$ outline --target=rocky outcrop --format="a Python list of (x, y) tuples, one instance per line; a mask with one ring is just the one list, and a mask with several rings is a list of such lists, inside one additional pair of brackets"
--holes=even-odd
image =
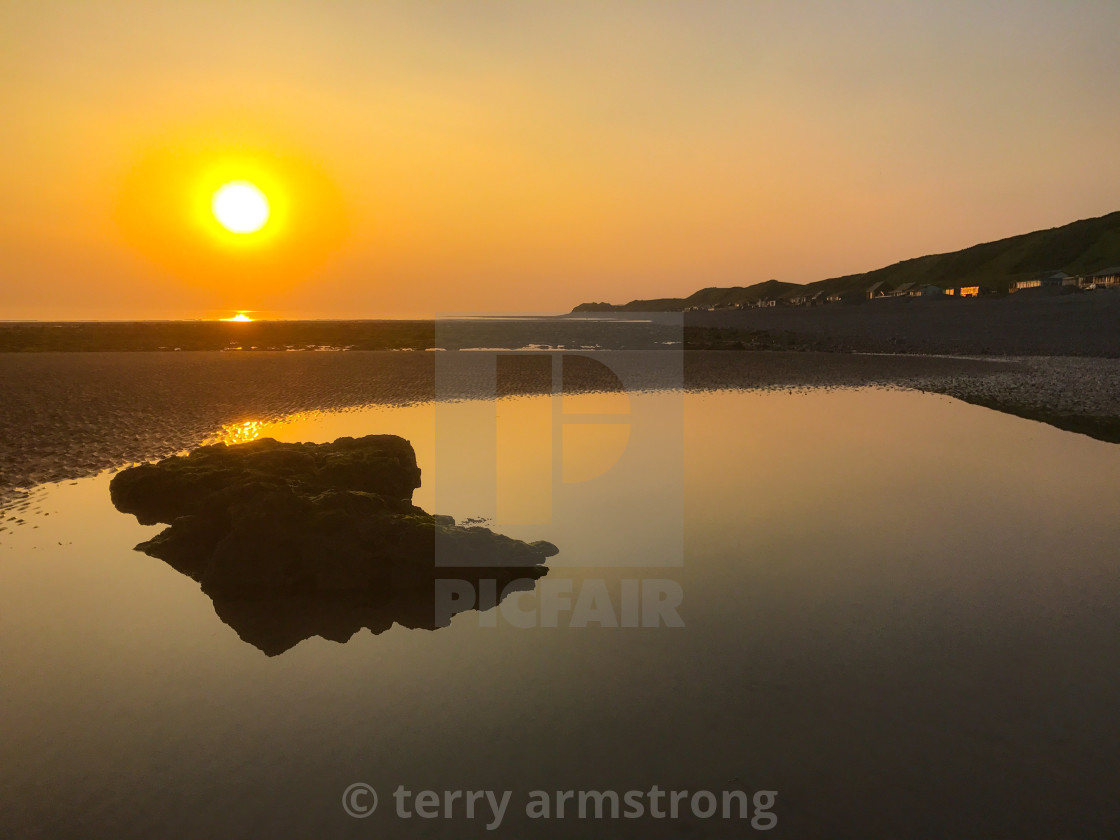
[(306, 498), (328, 490), (374, 493), (389, 503), (409, 503), (414, 489), (420, 486), (420, 470), (409, 442), (395, 435), (372, 435), (360, 438), (341, 438), (330, 444), (297, 443), (283, 444), (269, 438), (230, 446), (222, 444), (197, 448), (186, 456), (178, 456), (124, 470), (113, 478), (110, 488), (112, 501), (119, 511), (135, 514), (142, 524), (170, 523), (173, 519), (210, 510), (217, 504), (235, 504), (239, 498), (252, 499), (267, 489), (286, 489)]
[(460, 527), (449, 517), (433, 516), (411, 503), (412, 492), (421, 482), (412, 446), (399, 436), (373, 435), (361, 438), (341, 438), (330, 444), (284, 444), (267, 438), (244, 444), (205, 446), (185, 455), (127, 469), (116, 475), (109, 486), (114, 506), (145, 524), (166, 523), (170, 527), (136, 547), (198, 581), (222, 614), (259, 616), (270, 614), (266, 601), (285, 607), (271, 615), (298, 615), (297, 626), (271, 635), (302, 637), (334, 605), (345, 603), (343, 627), (353, 627), (355, 616), (364, 616), (358, 626), (387, 627), (399, 618), (407, 626), (436, 626), (431, 617), (434, 581), (455, 577), (460, 579), (533, 580), (547, 572), (540, 564), (557, 549), (549, 543), (524, 543), (479, 527)]

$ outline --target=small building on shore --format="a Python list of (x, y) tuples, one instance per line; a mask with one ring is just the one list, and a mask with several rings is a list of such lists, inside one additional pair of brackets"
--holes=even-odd
[(789, 304), (795, 306), (815, 306), (825, 303), (824, 290), (804, 290), (791, 295), (784, 300)]
[(1064, 272), (1057, 271), (1055, 272), (1043, 272), (1030, 279), (1016, 281), (1011, 284), (1009, 291), (1013, 293), (1036, 288), (1060, 288), (1072, 279)]
[(888, 295), (888, 290), (885, 281), (880, 281), (867, 288), (866, 293), (867, 299), (872, 300), (887, 297)]
[(960, 284), (949, 287), (943, 290), (943, 294), (949, 296), (966, 298), (971, 297), (979, 297), (980, 293), (980, 288), (979, 284)]
[(1091, 288), (1095, 289), (1116, 287), (1120, 286), (1120, 266), (1114, 266), (1102, 270), (1093, 274), (1088, 278), (1091, 282)]
[(922, 298), (939, 297), (943, 295), (943, 290), (938, 286), (931, 284), (922, 284), (915, 282), (907, 282), (888, 292), (886, 296), (895, 298), (906, 297), (918, 297)]

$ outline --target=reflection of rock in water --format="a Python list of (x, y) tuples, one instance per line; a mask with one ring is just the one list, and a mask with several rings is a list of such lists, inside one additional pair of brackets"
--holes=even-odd
[(393, 435), (341, 438), (331, 444), (282, 444), (268, 438), (234, 446), (216, 445), (120, 472), (109, 485), (114, 506), (145, 524), (167, 523), (171, 526), (137, 548), (200, 582), (221, 617), (246, 640), (273, 655), (314, 634), (343, 641), (363, 626), (379, 633), (396, 622), (408, 627), (433, 628), (450, 616), (437, 617), (434, 594), (438, 579), (496, 580), (499, 592), (519, 579), (530, 583), (547, 572), (540, 564), (557, 549), (545, 542), (528, 544), (478, 527), (459, 527), (448, 517), (431, 516), (410, 502), (421, 475), (410, 443)]
[[(387, 599), (375, 599), (355, 593), (322, 595), (277, 594), (254, 598), (214, 598), (215, 611), (221, 620), (235, 630), (241, 639), (271, 656), (283, 653), (305, 639), (315, 636), (342, 643), (364, 628), (376, 635), (388, 630), (395, 623), (409, 629), (433, 630), (447, 625), (450, 614), (438, 618), (437, 581), (469, 581), (482, 601), (473, 608), (487, 609), (513, 593), (533, 590), (536, 579), (548, 573), (543, 565), (521, 568), (440, 568), (427, 585), (391, 593)], [(485, 600), (487, 592), (497, 593), (497, 599)]]

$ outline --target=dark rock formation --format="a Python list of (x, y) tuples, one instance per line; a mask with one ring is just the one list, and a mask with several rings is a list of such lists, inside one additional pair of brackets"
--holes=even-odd
[(545, 542), (527, 544), (480, 527), (458, 527), (450, 517), (432, 516), (410, 502), (421, 475), (410, 443), (390, 434), (341, 439), (329, 444), (283, 444), (269, 438), (231, 446), (217, 445), (122, 471), (110, 483), (111, 500), (120, 511), (134, 514), (142, 524), (168, 523), (171, 527), (136, 547), (198, 581), (224, 620), (234, 615), (263, 651), (275, 653), (314, 633), (346, 639), (362, 625), (378, 632), (396, 621), (411, 627), (434, 627), (446, 622), (434, 613), (433, 594), (439, 580), (496, 580), (500, 590), (518, 580), (532, 581), (547, 572), (540, 564), (557, 549)]
[(283, 444), (268, 438), (231, 446), (222, 444), (201, 447), (186, 455), (126, 469), (113, 478), (110, 489), (113, 504), (122, 512), (135, 514), (142, 524), (154, 524), (212, 509), (215, 503), (230, 504), (240, 497), (253, 498), (263, 489), (286, 490), (308, 497), (328, 490), (364, 492), (377, 495), (389, 502), (409, 502), (414, 489), (420, 486), (420, 472), (410, 443), (394, 435), (371, 435), (359, 439), (341, 438), (330, 444)]

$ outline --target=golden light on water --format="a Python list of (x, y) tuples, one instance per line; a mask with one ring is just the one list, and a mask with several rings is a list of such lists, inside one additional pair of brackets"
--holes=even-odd
[(268, 221), (271, 210), (267, 196), (254, 184), (243, 179), (223, 184), (214, 194), (211, 203), (212, 214), (224, 228), (234, 234), (250, 234), (260, 230)]
[(260, 437), (265, 424), (260, 421), (253, 420), (240, 423), (224, 424), (220, 431), (204, 440), (202, 445), (210, 445), (220, 443), (231, 444), (243, 443), (255, 440)]

